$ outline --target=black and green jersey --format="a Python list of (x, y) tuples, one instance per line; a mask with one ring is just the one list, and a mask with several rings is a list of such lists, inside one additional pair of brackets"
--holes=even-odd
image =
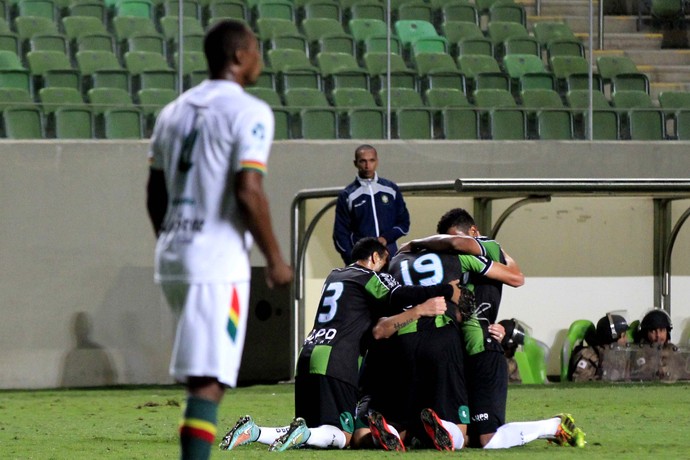
[[(478, 317), (488, 320), (489, 324), (495, 323), (497, 319), (499, 306), (501, 301), (503, 282), (472, 274), (469, 281), (476, 287), (474, 291)], [(505, 259), (499, 243), (497, 241), (484, 237), (475, 238), (482, 248), (484, 256), (493, 261), (505, 263)]]
[[(390, 273), (399, 281), (407, 285), (418, 285), (427, 286), (445, 283), (458, 279), (463, 287), (472, 290), (472, 286), (469, 282), (470, 273), (485, 274), (489, 269), (492, 262), (487, 258), (470, 255), (423, 251), (414, 253), (398, 253), (390, 262)], [(398, 331), (402, 334), (432, 327), (439, 327), (443, 321), (455, 320), (455, 307), (449, 304), (446, 316), (447, 320), (442, 318), (422, 318)]]
[(387, 273), (378, 273), (355, 264), (347, 267), (333, 270), (327, 278), (324, 284), (313, 328), (305, 340), (297, 363), (297, 374), (311, 373), (325, 375), (356, 385), (358, 380), (359, 359), (362, 353), (364, 336), (371, 330), (374, 321), (383, 316), (387, 316), (400, 312), (407, 305), (420, 303), (433, 296), (451, 296), (452, 288), (447, 285), (428, 287), (403, 286)]

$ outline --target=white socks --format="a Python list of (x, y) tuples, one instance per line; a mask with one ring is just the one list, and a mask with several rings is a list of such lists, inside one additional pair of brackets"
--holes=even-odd
[(449, 433), (452, 437), (455, 450), (460, 450), (464, 445), (464, 437), (462, 432), (459, 427), (455, 424), (451, 422), (444, 420), (440, 420), (443, 426)]
[(323, 425), (318, 427), (309, 429), (311, 434), (306, 443), (307, 445), (322, 448), (337, 448), (341, 449), (345, 448), (346, 440), (344, 433), (337, 427), (330, 425)]
[(289, 426), (277, 427), (265, 427), (261, 426), (259, 436), (256, 442), (268, 445), (272, 444), (276, 439), (288, 431)]
[(536, 439), (545, 438), (553, 438), (560, 423), (560, 418), (557, 417), (545, 420), (526, 422), (515, 422), (506, 424), (498, 428), (491, 440), (484, 446), (484, 449), (492, 449), (509, 448), (526, 444)]

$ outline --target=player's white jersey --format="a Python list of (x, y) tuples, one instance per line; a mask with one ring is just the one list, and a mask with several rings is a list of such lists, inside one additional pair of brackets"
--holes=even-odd
[(215, 282), (245, 281), (250, 279), (249, 250), (253, 241), (241, 218), (234, 191), (236, 175), (240, 170), (250, 169), (265, 173), (274, 131), (274, 120), (272, 112), (267, 104), (247, 93), (236, 83), (223, 80), (207, 80), (186, 92), (162, 110), (154, 128), (149, 155), (152, 168), (163, 169), (168, 193), (167, 212), (156, 248), (155, 275), (157, 281)]

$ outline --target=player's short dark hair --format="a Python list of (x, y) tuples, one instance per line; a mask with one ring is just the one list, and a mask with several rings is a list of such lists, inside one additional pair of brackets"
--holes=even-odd
[(210, 27), (205, 36), (204, 41), (204, 51), (208, 65), (210, 77), (219, 76), (228, 64), (235, 61), (235, 52), (239, 49), (246, 49), (252, 36), (250, 30), (244, 22), (236, 20), (229, 19), (220, 21)]
[(371, 145), (367, 144), (362, 144), (355, 149), (355, 159), (361, 153), (365, 151), (373, 150), (376, 154), (377, 152), (376, 148)]
[(476, 225), (472, 216), (463, 208), (453, 208), (445, 213), (440, 219), (437, 224), (437, 234), (446, 234), (451, 227), (456, 227), (464, 233), (468, 233), (471, 226)]
[(386, 254), (387, 250), (386, 246), (381, 243), (376, 237), (365, 237), (357, 241), (352, 250), (351, 255), (351, 260), (355, 261), (367, 259), (377, 252), (382, 257)]

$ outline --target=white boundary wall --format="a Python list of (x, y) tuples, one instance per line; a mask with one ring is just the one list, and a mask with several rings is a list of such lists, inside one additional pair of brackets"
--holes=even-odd
[[(145, 211), (146, 141), (100, 142), (2, 141), (0, 145), (0, 309), (4, 318), (0, 325), (0, 388), (45, 388), (62, 386), (143, 383), (169, 383), (167, 365), (175, 323), (152, 280), (153, 235)], [(558, 374), (558, 351), (565, 330), (573, 319), (586, 318), (596, 321), (606, 310), (625, 309), (630, 322), (653, 305), (651, 201), (631, 198), (575, 199), (525, 206), (508, 219), (497, 237), (520, 263), (528, 282), (518, 290), (507, 288), (500, 317), (521, 318), (532, 327), (534, 336), (555, 350), (549, 357), (549, 374)], [(459, 178), (685, 178), (690, 168), (689, 143), (673, 142), (647, 143), (529, 142), (378, 142), (381, 175), (399, 182), (445, 181)], [(287, 258), (290, 233), (290, 204), (297, 190), (345, 185), (354, 178), (353, 149), (360, 143), (349, 141), (306, 142), (276, 142), (266, 182), (275, 226)], [(690, 263), (687, 256), (690, 245), (690, 230), (684, 227), (678, 237), (673, 260), (672, 307), (675, 342), (687, 345), (690, 313)], [(307, 255), (307, 305), (315, 303), (323, 278), (340, 260), (331, 245), (332, 210), (317, 228)], [(409, 203), (413, 220), (411, 238), (433, 232), (438, 215), (450, 206), (472, 207), (468, 198), (410, 198)], [(688, 200), (673, 205), (674, 220), (690, 205)], [(494, 203), (494, 218), (512, 202), (503, 200)], [(254, 253), (253, 265), (263, 265), (263, 258)]]

